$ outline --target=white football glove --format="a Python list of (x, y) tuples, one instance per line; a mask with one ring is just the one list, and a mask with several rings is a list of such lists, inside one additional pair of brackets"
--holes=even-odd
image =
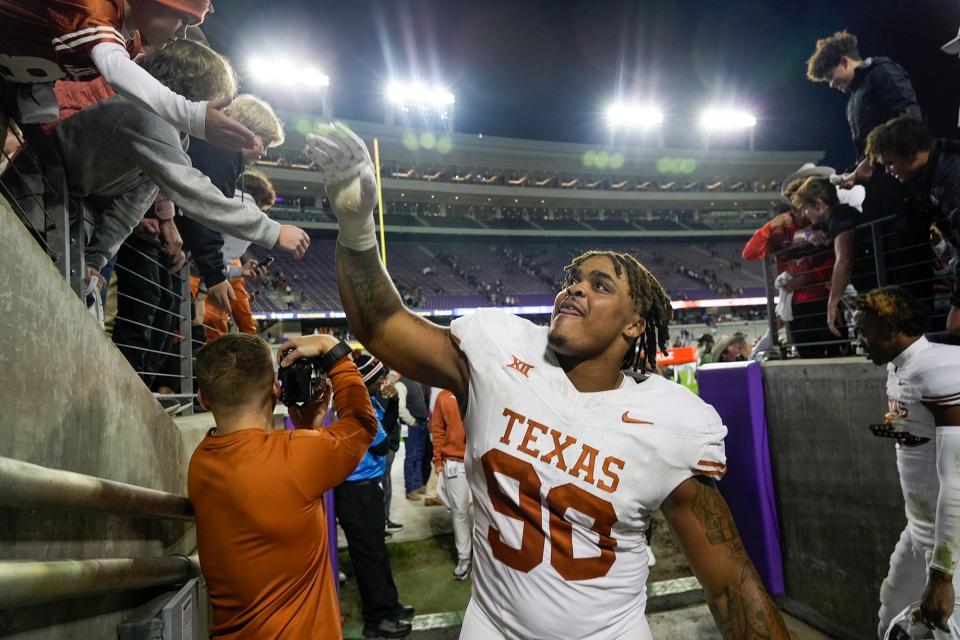
[(316, 164), (333, 210), (340, 226), (339, 242), (350, 249), (365, 250), (376, 247), (375, 227), (372, 213), (377, 201), (375, 168), (363, 141), (342, 123), (336, 122), (329, 125), (321, 125), (319, 134), (307, 133), (305, 153)]

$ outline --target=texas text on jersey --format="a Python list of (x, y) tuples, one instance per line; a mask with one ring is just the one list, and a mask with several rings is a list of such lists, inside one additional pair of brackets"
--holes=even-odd
[(604, 639), (645, 637), (645, 585), (648, 574), (645, 532), (651, 514), (681, 482), (697, 474), (718, 478), (725, 472), (724, 438), (726, 430), (715, 411), (686, 389), (655, 375), (640, 382), (626, 374), (619, 389), (594, 393), (577, 392), (547, 347), (547, 328), (497, 310), (481, 310), (452, 322), (451, 329), (470, 365), (470, 388), (465, 426), (469, 445), (465, 462), (476, 509), (474, 599), (472, 605), (507, 638), (581, 638)]

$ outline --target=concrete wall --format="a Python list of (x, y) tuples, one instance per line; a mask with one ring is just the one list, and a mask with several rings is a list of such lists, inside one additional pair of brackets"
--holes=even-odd
[(882, 421), (886, 408), (884, 385), (886, 370), (858, 357), (836, 360), (771, 362), (763, 364), (769, 439), (783, 542), (787, 605), (795, 614), (839, 637), (876, 638), (879, 587), (887, 569), (889, 557), (905, 523), (893, 441), (872, 436), (866, 425)]
[[(187, 454), (202, 436), (202, 429), (187, 431), (184, 437), (56, 271), (52, 263), (0, 197), (0, 406), (5, 414), (0, 422), (0, 456), (185, 495)], [(0, 558), (22, 560), (82, 559), (103, 557), (154, 556), (191, 550), (193, 525), (86, 513), (0, 508)], [(147, 590), (0, 612), (0, 636), (22, 639), (66, 640), (116, 638), (116, 626), (124, 612), (148, 600), (156, 592)]]

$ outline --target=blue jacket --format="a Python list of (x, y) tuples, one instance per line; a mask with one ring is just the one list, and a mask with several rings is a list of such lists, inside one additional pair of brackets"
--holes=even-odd
[[(347, 482), (352, 482), (380, 478), (385, 474), (386, 464), (385, 457), (374, 454), (368, 448), (368, 450), (353, 473), (347, 478)], [(384, 410), (376, 398), (371, 398), (372, 404), (377, 414), (378, 420), (378, 432), (371, 446), (373, 448), (382, 443), (388, 437), (382, 423)]]

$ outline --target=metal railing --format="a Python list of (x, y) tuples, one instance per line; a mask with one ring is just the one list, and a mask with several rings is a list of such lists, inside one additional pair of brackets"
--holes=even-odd
[(63, 470), (58, 470), (0, 456), (0, 486), (4, 487), (0, 495), (0, 506), (21, 508), (50, 508), (98, 511), (137, 517), (191, 521), (195, 518), (189, 500), (183, 496)]
[(47, 561), (0, 561), (0, 609), (19, 607), (75, 598), (93, 596), (116, 591), (140, 589), (151, 587), (180, 584), (200, 574), (197, 556), (170, 556), (158, 558), (117, 558)]
[[(108, 592), (182, 583), (200, 574), (197, 557), (175, 556), (168, 557), (33, 561), (0, 561), (0, 609), (25, 606), (59, 600), (97, 595)], [(101, 512), (127, 516), (170, 520), (193, 521), (193, 511), (187, 498), (175, 494), (0, 457), (0, 506), (28, 509), (44, 508)]]
[[(117, 313), (113, 318), (113, 341), (148, 386), (163, 386), (173, 389), (175, 393), (154, 393), (160, 399), (168, 398), (188, 401), (176, 412), (188, 414), (193, 412), (194, 385), (193, 381), (194, 345), (203, 343), (193, 336), (193, 308), (189, 264), (176, 271), (169, 270), (158, 245), (149, 249), (128, 238), (114, 264), (117, 281)], [(146, 276), (147, 271), (169, 286), (165, 286), (153, 278)], [(124, 257), (132, 258), (131, 263), (125, 263)]]
[(0, 146), (0, 150), (6, 169), (0, 182), (0, 191), (36, 240), (55, 263), (66, 281), (80, 295), (84, 269), (82, 247), (78, 246), (78, 239), (82, 237), (83, 218), (70, 209), (66, 175), (56, 149), (39, 125), (12, 126), (10, 131), (16, 136), (19, 144), (18, 151), (11, 154)]
[[(841, 299), (836, 325), (841, 335), (837, 336), (827, 329), (828, 299), (836, 250), (832, 243), (819, 246), (807, 243), (793, 244), (764, 258), (764, 277), (766, 289), (769, 331), (775, 346), (773, 357), (824, 357), (856, 354), (852, 312), (853, 294), (862, 294), (874, 288), (889, 285), (901, 286), (911, 292), (928, 310), (929, 335), (936, 339), (945, 337), (945, 322), (949, 309), (948, 292), (953, 276), (948, 271), (945, 260), (935, 254), (927, 228), (906, 228), (902, 217), (890, 216), (860, 224), (854, 230), (853, 268), (847, 292)], [(776, 312), (777, 304), (787, 291), (776, 286), (777, 276), (785, 271), (804, 282), (795, 288), (789, 305), (792, 317), (784, 322)], [(786, 329), (786, 340), (780, 340), (782, 329)]]
[[(138, 244), (131, 234), (120, 252), (133, 257), (132, 264), (125, 264), (118, 254), (111, 262), (116, 274), (118, 308), (125, 311), (114, 316), (114, 342), (147, 385), (154, 387), (154, 395), (162, 401), (173, 398), (175, 406), (166, 408), (177, 414), (192, 414), (195, 395), (193, 378), (194, 350), (206, 342), (193, 336), (194, 300), (191, 289), (189, 265), (171, 272), (158, 245)], [(38, 124), (12, 128), (19, 141), (19, 149), (11, 154), (1, 148), (0, 194), (8, 200), (14, 211), (78, 296), (88, 305), (96, 302), (85, 290), (84, 251), (88, 230), (94, 227), (93, 212), (85, 201), (70, 199), (64, 164), (55, 145)], [(206, 331), (221, 332), (220, 328), (201, 324)], [(175, 392), (156, 393), (158, 387), (167, 387)]]

